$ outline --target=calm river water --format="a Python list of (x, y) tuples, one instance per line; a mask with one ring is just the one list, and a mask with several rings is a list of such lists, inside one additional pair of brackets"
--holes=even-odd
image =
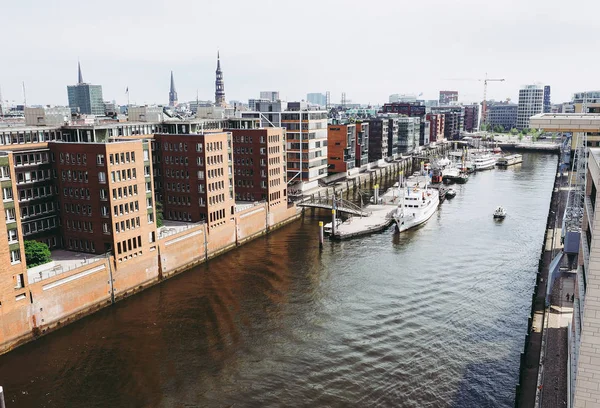
[[(318, 246), (318, 219), (328, 217), (324, 212), (303, 219), (135, 296), (0, 357), (0, 384), (5, 387), (7, 407), (483, 407), (512, 407), (532, 293), (557, 162), (555, 155), (525, 154), (523, 165), (475, 174), (467, 184), (455, 186), (457, 197), (442, 204), (439, 211), (424, 227), (396, 236), (392, 228), (380, 234), (343, 242), (327, 242), (322, 252)], [(509, 215), (503, 223), (493, 222), (492, 213), (497, 205), (505, 206)]]

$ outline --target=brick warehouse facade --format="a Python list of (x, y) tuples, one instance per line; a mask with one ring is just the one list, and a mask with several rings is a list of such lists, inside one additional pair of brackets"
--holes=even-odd
[(287, 202), (285, 146), (285, 132), (283, 128), (267, 128), (263, 129), (231, 129), (233, 145), (233, 159), (235, 174), (235, 200), (252, 201), (266, 200), (272, 206)]
[[(0, 249), (0, 256), (8, 260), (0, 270), (0, 353), (8, 351), (14, 346), (62, 325), (66, 321), (80, 317), (193, 265), (206, 260), (296, 218), (299, 214), (295, 206), (288, 206), (285, 191), (285, 167), (282, 129), (264, 129), (256, 132), (240, 130), (239, 136), (264, 136), (268, 192), (266, 202), (235, 206), (235, 193), (233, 159), (232, 133), (216, 131), (202, 135), (162, 135), (140, 135), (134, 139), (110, 143), (84, 143), (50, 142), (41, 150), (48, 154), (52, 180), (44, 180), (44, 185), (52, 185), (58, 228), (48, 236), (56, 238), (57, 244), (71, 251), (89, 253), (88, 261), (82, 256), (75, 267), (29, 280), (33, 271), (26, 268), (21, 234), (22, 226), (19, 205), (14, 205), (17, 195), (17, 171), (26, 170), (29, 165), (15, 166), (13, 160), (21, 151), (0, 153), (0, 177), (3, 184), (4, 228), (10, 238)], [(177, 187), (166, 190), (164, 182), (177, 183), (177, 171), (185, 168), (185, 147), (178, 145), (186, 142), (196, 161), (193, 170), (197, 182), (200, 178), (196, 169), (203, 168), (205, 183), (216, 183), (205, 190), (206, 222), (191, 224), (182, 232), (157, 238), (155, 196), (176, 197)], [(162, 190), (153, 191), (152, 174), (167, 170), (176, 177), (162, 178)], [(154, 158), (150, 147), (170, 142), (166, 150), (157, 150)], [(172, 197), (171, 209), (179, 208)], [(102, 254), (109, 249), (103, 258), (92, 254)], [(24, 185), (30, 176), (23, 175)], [(198, 157), (202, 158), (203, 166), (198, 164)], [(261, 156), (260, 148), (255, 155)]]
[(195, 222), (206, 221), (210, 229), (226, 223), (235, 210), (233, 163), (231, 153), (231, 134), (226, 131), (194, 135), (177, 135), (155, 134), (153, 144), (153, 154), (156, 158), (156, 168), (154, 179), (157, 199), (163, 204), (163, 217), (169, 220)]

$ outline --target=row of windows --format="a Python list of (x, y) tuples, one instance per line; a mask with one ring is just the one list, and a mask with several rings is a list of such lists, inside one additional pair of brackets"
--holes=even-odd
[(131, 163), (129, 162), (135, 163), (135, 152), (131, 151), (132, 152), (123, 152), (109, 155), (109, 160), (111, 165), (114, 164), (120, 164)]
[(192, 221), (192, 218), (190, 212), (176, 211), (169, 210), (168, 213), (168, 219), (170, 220), (185, 221)]
[[(165, 170), (165, 174), (167, 178), (182, 178), (189, 179), (189, 171), (185, 170), (172, 170), (168, 168)], [(203, 171), (199, 170), (198, 172), (199, 176), (202, 172), (202, 179), (203, 177)]]
[(17, 183), (25, 183), (36, 182), (46, 180), (51, 180), (51, 172), (48, 168), (48, 170), (42, 170), (27, 172), (23, 172), (17, 173)]
[(211, 223), (221, 221), (218, 223), (225, 223), (225, 218), (226, 214), (224, 208), (220, 210), (211, 212), (209, 215), (209, 220)]
[(117, 253), (119, 254), (128, 252), (142, 247), (141, 236), (136, 236), (138, 237), (131, 238), (117, 243)]
[(281, 174), (281, 168), (274, 168), (269, 170), (269, 175), (272, 176), (278, 175)]
[(219, 190), (225, 188), (225, 185), (223, 181), (217, 181), (219, 182), (209, 183), (208, 186), (208, 191), (211, 192), (217, 190)]
[(277, 178), (279, 179), (276, 179), (269, 181), (269, 186), (271, 187), (275, 187), (281, 184), (281, 179)]
[(134, 218), (133, 218), (118, 222), (115, 223), (115, 232), (117, 233), (124, 232), (131, 229), (139, 228), (140, 226), (140, 217), (136, 217)]
[(281, 193), (282, 192), (278, 191), (269, 194), (269, 201), (273, 201), (278, 200), (281, 198)]
[(280, 164), (281, 160), (281, 158), (279, 157), (273, 157), (268, 159), (269, 165), (273, 165)]
[(190, 192), (190, 185), (189, 183), (183, 184), (185, 183), (168, 183), (167, 181), (166, 186), (166, 190), (169, 191), (186, 192)]
[(0, 134), (0, 144), (8, 145), (13, 144), (34, 143), (47, 141), (54, 140), (62, 140), (62, 135), (60, 131), (44, 132), (39, 132), (36, 131), (32, 132), (27, 132), (23, 133), (19, 132), (7, 132), (3, 134)]
[(239, 187), (246, 187), (250, 188), (254, 187), (254, 185), (253, 180), (237, 179), (236, 181), (236, 185)]
[[(38, 215), (45, 214), (55, 211), (55, 206), (54, 202), (44, 202), (46, 203), (35, 204), (21, 207), (21, 219), (27, 218)], [(7, 209), (6, 212), (7, 220), (15, 220), (15, 214), (14, 209)]]
[(114, 182), (119, 182), (134, 179), (135, 181), (136, 177), (136, 169), (134, 168), (129, 168), (131, 169), (126, 169), (114, 171), (111, 172), (111, 181)]
[(136, 184), (124, 187), (114, 188), (112, 189), (112, 193), (113, 199), (117, 199), (126, 198), (130, 196), (133, 196), (138, 194), (138, 189)]
[(64, 209), (66, 213), (76, 214), (80, 214), (88, 216), (92, 216), (92, 209), (91, 205), (87, 205), (73, 204), (66, 203), (65, 205), (64, 203)]
[(190, 197), (188, 196), (183, 197), (181, 196), (173, 196), (167, 195), (167, 201), (169, 204), (185, 206), (185, 205), (190, 206), (191, 204)]
[(251, 158), (236, 158), (235, 163), (237, 166), (241, 165), (252, 166), (253, 164), (253, 159)]
[(77, 182), (88, 182), (88, 171), (79, 171), (63, 170), (61, 173), (62, 180), (65, 181), (65, 180)]
[[(113, 206), (113, 213), (115, 217), (117, 216), (121, 216), (130, 212), (135, 212), (139, 211), (139, 205), (138, 201), (134, 201), (127, 203)], [(105, 210), (106, 214), (104, 212), (105, 207), (103, 207), (103, 211), (102, 215), (107, 217), (108, 213), (108, 209)]]
[(84, 154), (66, 153), (60, 153), (59, 156), (59, 160), (61, 164), (65, 164), (63, 163), (69, 164), (86, 165), (87, 163), (87, 156), (84, 152)]
[(220, 177), (224, 176), (224, 172), (223, 168), (216, 168), (218, 169), (208, 170), (207, 173), (209, 178)]
[(49, 157), (47, 152), (39, 152), (41, 153), (17, 154), (14, 155), (14, 160), (15, 166), (22, 166), (40, 164), (45, 163), (49, 163)]
[[(172, 143), (164, 142), (163, 145), (163, 150), (166, 151), (187, 151), (188, 147), (187, 143)], [(202, 143), (198, 143), (197, 146), (197, 151), (202, 151)]]
[(78, 198), (90, 200), (90, 190), (87, 188), (76, 188), (71, 187), (67, 188), (63, 188), (63, 196), (66, 197)]
[(68, 239), (68, 248), (72, 250), (84, 252), (95, 253), (95, 246), (93, 241), (86, 240), (80, 239)]
[(253, 176), (253, 173), (254, 175), (253, 169), (242, 169), (238, 168), (237, 171), (237, 175), (240, 176)]
[(217, 194), (219, 195), (211, 196), (208, 199), (209, 205), (225, 202), (225, 194)]
[(74, 221), (76, 220), (70, 221), (72, 220), (67, 219), (66, 224), (67, 230), (74, 230), (87, 232), (92, 233), (93, 231), (93, 226), (92, 222), (86, 221)]
[[(234, 149), (234, 153), (237, 154), (253, 154), (253, 148), (251, 147), (248, 148), (244, 147), (237, 147)], [(262, 148), (261, 151), (262, 153)]]
[(252, 143), (253, 141), (253, 140), (252, 136), (235, 136), (234, 138), (234, 142), (237, 143)]
[[(37, 187), (25, 189), (19, 191), (19, 201), (23, 201), (40, 198), (54, 195), (53, 194), (53, 186), (45, 186), (41, 187)], [(10, 195), (12, 199), (12, 189)], [(3, 198), (6, 199), (8, 198)]]
[(23, 223), (22, 226), (23, 234), (24, 236), (32, 234), (46, 230), (54, 228), (57, 226), (57, 222), (56, 217), (51, 217), (42, 220), (38, 220), (33, 222)]

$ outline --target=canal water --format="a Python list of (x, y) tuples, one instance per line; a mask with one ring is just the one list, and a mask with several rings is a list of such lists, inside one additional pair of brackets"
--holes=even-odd
[[(393, 230), (346, 242), (327, 242), (322, 251), (318, 247), (318, 220), (328, 217), (324, 212), (305, 218), (135, 296), (0, 357), (0, 383), (5, 389), (7, 407), (462, 407), (512, 407), (534, 283), (557, 162), (556, 155), (525, 154), (523, 164), (504, 170), (491, 170), (473, 175), (467, 184), (454, 186), (458, 194), (453, 200), (444, 202), (431, 220), (421, 228), (397, 236)], [(497, 205), (506, 206), (508, 218), (496, 223), (491, 214)]]

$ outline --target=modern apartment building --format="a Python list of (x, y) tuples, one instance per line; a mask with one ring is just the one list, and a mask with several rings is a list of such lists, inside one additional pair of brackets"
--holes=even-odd
[(545, 85), (544, 87), (543, 102), (543, 113), (550, 113), (552, 108), (551, 99), (551, 88), (549, 85)]
[(355, 164), (357, 168), (363, 168), (368, 165), (369, 161), (369, 123), (365, 121), (366, 122), (356, 122), (356, 140), (355, 155), (356, 159)]
[(420, 127), (421, 121), (419, 117), (400, 117), (396, 119), (398, 130), (398, 152), (401, 154), (410, 154), (416, 151), (419, 144)]
[(319, 179), (327, 176), (327, 121), (328, 115), (326, 111), (306, 109), (302, 103), (288, 103), (288, 110), (281, 113), (281, 125), (286, 129), (287, 151), (287, 176), (288, 182), (295, 182), (295, 190), (306, 190), (317, 186)]
[(516, 104), (505, 102), (495, 102), (487, 105), (487, 125), (493, 128), (499, 126), (505, 130), (509, 130), (515, 128), (517, 123), (518, 105)]
[(440, 91), (439, 94), (439, 103), (441, 106), (448, 105), (459, 102), (458, 101), (458, 91)]
[(529, 121), (530, 117), (538, 114), (543, 113), (544, 103), (544, 88), (540, 85), (527, 85), (519, 90), (519, 96), (516, 127), (518, 130), (529, 128)]
[(261, 129), (236, 129), (226, 130), (231, 132), (233, 145), (232, 149), (233, 155), (232, 160), (235, 178), (235, 201), (257, 201), (262, 200), (266, 201), (272, 206), (287, 202), (286, 153), (285, 149), (286, 145), (284, 128), (263, 128)]
[(215, 131), (202, 134), (155, 134), (151, 149), (156, 158), (154, 177), (156, 199), (161, 202), (164, 220), (195, 222), (206, 221), (209, 230), (227, 223), (235, 212), (233, 161), (231, 133)]
[(475, 104), (472, 105), (466, 105), (462, 108), (464, 108), (464, 117), (463, 130), (467, 132), (474, 132), (478, 130), (479, 120), (479, 106)]
[(347, 173), (356, 167), (356, 148), (357, 126), (353, 123), (335, 123), (328, 126), (328, 167), (329, 173)]
[(585, 101), (586, 109), (586, 113), (600, 113), (600, 91), (587, 91), (585, 92), (579, 92), (574, 94), (572, 100), (572, 104), (574, 108), (573, 113), (583, 113), (582, 110), (583, 104)]
[(444, 140), (444, 122), (445, 114), (437, 114), (431, 113), (427, 114), (426, 118), (429, 123), (430, 127), (430, 142), (439, 142)]
[(67, 87), (69, 107), (71, 108), (72, 112), (91, 115), (98, 115), (100, 116), (105, 114), (105, 109), (101, 86), (84, 83), (80, 65), (78, 65), (78, 83)]
[(432, 107), (430, 112), (437, 114), (444, 114), (444, 135), (445, 139), (450, 140), (456, 140), (460, 138), (460, 133), (464, 128), (464, 108), (461, 106), (454, 105), (456, 106), (446, 106)]
[(368, 162), (371, 163), (387, 159), (388, 155), (388, 132), (389, 119), (380, 117), (371, 119), (366, 122), (368, 125)]

